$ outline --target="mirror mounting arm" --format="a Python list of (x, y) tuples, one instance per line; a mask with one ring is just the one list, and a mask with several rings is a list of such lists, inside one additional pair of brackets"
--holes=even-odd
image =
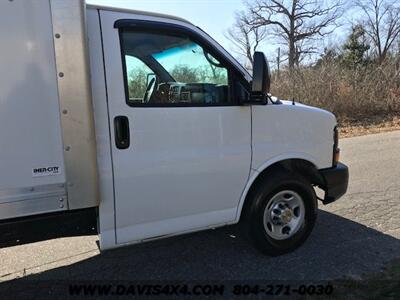
[(264, 105), (268, 104), (268, 95), (265, 93), (256, 92), (252, 92), (250, 96), (250, 100), (251, 104), (257, 104)]

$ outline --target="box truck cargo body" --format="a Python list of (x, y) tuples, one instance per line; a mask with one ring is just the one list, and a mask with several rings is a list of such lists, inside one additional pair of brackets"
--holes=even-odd
[(301, 104), (280, 100), (268, 94), (270, 81), (268, 64), (263, 53), (256, 52), (252, 76), (225, 50), (206, 33), (186, 20), (166, 15), (86, 4), (82, 1), (39, 0), (35, 1), (4, 1), (0, 3), (0, 37), (1, 41), (0, 76), (0, 220), (23, 220), (32, 216), (51, 213), (69, 212), (82, 209), (96, 209), (99, 223), (100, 247), (106, 249), (168, 236), (242, 222), (263, 252), (270, 254), (279, 254), (293, 250), (306, 239), (314, 224), (317, 205), (316, 186), (325, 191), (322, 201), (325, 205), (337, 199), (347, 191), (348, 168), (338, 161), (339, 152), (336, 119), (328, 112)]

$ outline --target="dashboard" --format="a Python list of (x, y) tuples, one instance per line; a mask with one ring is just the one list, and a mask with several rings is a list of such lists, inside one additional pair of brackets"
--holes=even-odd
[(194, 104), (201, 105), (224, 104), (228, 103), (228, 85), (222, 85), (206, 83), (189, 83), (169, 82), (161, 83), (155, 88), (150, 97), (148, 102), (155, 104)]

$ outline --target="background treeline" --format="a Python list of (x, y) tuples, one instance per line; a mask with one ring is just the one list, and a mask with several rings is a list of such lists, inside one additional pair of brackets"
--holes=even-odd
[[(336, 114), (340, 121), (356, 119), (379, 114), (389, 116), (400, 113), (400, 1), (384, 0), (331, 1), (313, 0), (254, 0), (246, 2), (247, 10), (237, 14), (236, 22), (228, 32), (227, 36), (234, 44), (237, 55), (248, 69), (251, 69), (253, 53), (257, 50), (266, 52), (273, 67), (273, 78), (272, 93), (284, 99), (291, 99), (330, 110)], [(267, 44), (280, 45), (276, 55), (271, 54)], [(332, 38), (341, 36), (340, 40), (332, 43)]]

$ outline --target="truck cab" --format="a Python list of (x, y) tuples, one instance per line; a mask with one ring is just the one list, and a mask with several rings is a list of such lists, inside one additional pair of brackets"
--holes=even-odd
[[(47, 180), (57, 178), (65, 211), (93, 207), (97, 208), (101, 250), (241, 222), (260, 250), (267, 254), (276, 255), (292, 251), (304, 242), (314, 226), (317, 212), (317, 186), (326, 192), (320, 200), (325, 204), (335, 201), (347, 191), (348, 168), (339, 162), (337, 126), (335, 116), (326, 111), (298, 103), (278, 100), (269, 94), (270, 72), (264, 53), (255, 53), (253, 77), (224, 49), (204, 31), (184, 19), (166, 15), (84, 4), (70, 6), (61, 0), (41, 1), (43, 7), (50, 4), (52, 29), (49, 47), (56, 70), (52, 75), (59, 95), (53, 93), (46, 96), (53, 105), (53, 125), (59, 130), (50, 148), (59, 148), (54, 162), (44, 160), (36, 169), (42, 176), (33, 176), (40, 187)], [(44, 202), (23, 213), (10, 212), (2, 219), (39, 214), (49, 210)], [(13, 155), (10, 151), (0, 151), (0, 162)], [(4, 95), (7, 107), (14, 106), (8, 95)], [(68, 9), (76, 19), (62, 17)], [(30, 171), (34, 163), (29, 163), (21, 172)], [(27, 129), (30, 136), (35, 136), (36, 131)], [(24, 200), (32, 201), (28, 194)]]

